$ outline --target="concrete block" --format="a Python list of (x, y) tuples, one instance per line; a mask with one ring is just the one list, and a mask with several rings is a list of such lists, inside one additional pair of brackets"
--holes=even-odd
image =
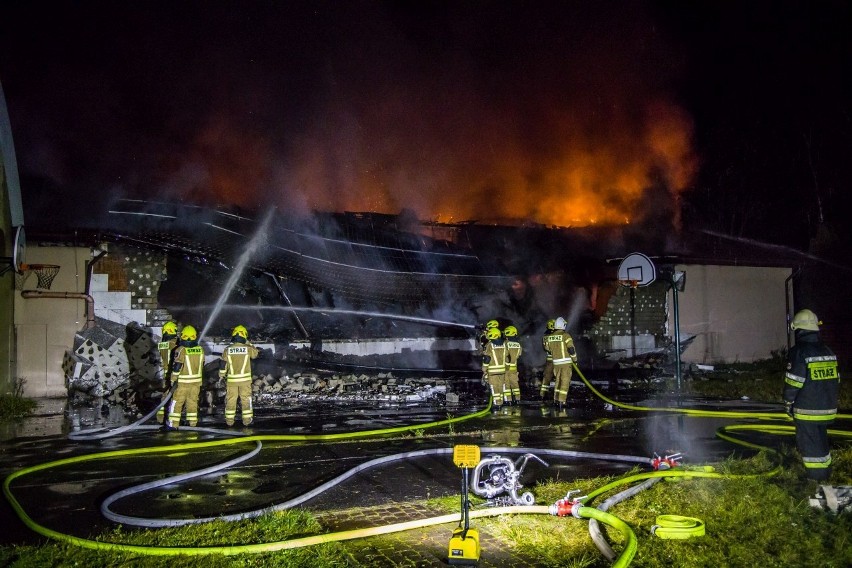
[(95, 303), (96, 312), (100, 309), (113, 310), (130, 309), (131, 305), (131, 292), (91, 292)]
[(99, 292), (104, 292), (108, 291), (108, 274), (92, 273), (90, 281), (90, 293)]

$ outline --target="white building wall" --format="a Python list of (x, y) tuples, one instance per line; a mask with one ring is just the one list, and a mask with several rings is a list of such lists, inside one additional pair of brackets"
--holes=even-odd
[[(686, 289), (678, 294), (680, 333), (682, 338), (695, 334), (695, 340), (682, 354), (682, 361), (689, 363), (711, 364), (755, 361), (771, 357), (772, 352), (786, 348), (786, 314), (785, 281), (791, 274), (790, 268), (696, 265), (683, 265), (675, 268), (686, 273)], [(674, 314), (672, 291), (668, 296), (669, 307), (669, 336), (674, 334)]]
[[(62, 363), (66, 351), (72, 348), (75, 334), (86, 325), (86, 301), (79, 299), (32, 298), (21, 298), (20, 290), (15, 290), (15, 324), (17, 367), (18, 378), (24, 380), (24, 395), (28, 397), (65, 397), (67, 393)], [(50, 247), (28, 246), (26, 253), (27, 264), (51, 264), (61, 266), (51, 285), (50, 292), (81, 293), (85, 291), (86, 264), (91, 258), (91, 249), (78, 247)], [(23, 284), (25, 290), (37, 290), (37, 279), (35, 274), (30, 274)]]

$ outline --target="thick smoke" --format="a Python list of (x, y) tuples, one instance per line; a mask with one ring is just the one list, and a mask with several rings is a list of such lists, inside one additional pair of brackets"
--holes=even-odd
[[(24, 174), (41, 178), (62, 215), (87, 215), (105, 194), (252, 208), (274, 205), (285, 211), (366, 211), (392, 213), (411, 208), (420, 219), (448, 222), (474, 219), (500, 222), (523, 220), (566, 226), (633, 223), (643, 215), (645, 189), (660, 182), (672, 200), (689, 183), (695, 169), (690, 119), (671, 93), (679, 72), (679, 59), (641, 3), (437, 3), (413, 6), (391, 3), (287, 3), (241, 7), (238, 19), (227, 4), (88, 7), (35, 19), (21, 6), (8, 19), (25, 31), (27, 21), (39, 21), (41, 33), (9, 36), (4, 76)], [(79, 38), (69, 38), (58, 51), (54, 42), (66, 39), (67, 18), (80, 19)], [(155, 33), (167, 19), (174, 34)], [(58, 104), (51, 99), (61, 84), (62, 98)], [(42, 71), (38, 78), (24, 72), (31, 67)]]

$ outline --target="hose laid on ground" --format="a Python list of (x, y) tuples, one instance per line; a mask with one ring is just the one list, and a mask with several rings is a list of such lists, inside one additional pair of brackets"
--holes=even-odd
[[(599, 398), (605, 402), (626, 410), (657, 412), (667, 412), (706, 417), (710, 417), (776, 419), (793, 420), (784, 412), (773, 413), (763, 412), (741, 411), (716, 411), (675, 407), (645, 407), (618, 402), (606, 396), (596, 389), (586, 377), (575, 363), (571, 363), (574, 369), (588, 388)], [(848, 414), (837, 414), (836, 419), (852, 419), (852, 415)]]
[[(661, 480), (661, 477), (655, 477), (647, 480), (642, 483), (632, 487), (611, 497), (596, 507), (600, 511), (605, 512), (611, 507), (649, 488)], [(589, 533), (594, 543), (603, 556), (611, 561), (615, 560), (617, 555), (604, 537), (597, 519), (592, 518), (589, 523)]]
[(117, 428), (98, 428), (79, 431), (68, 434), (68, 439), (75, 441), (87, 441), (104, 439), (121, 434), (125, 432), (139, 428), (156, 414), (161, 408), (165, 407), (171, 398), (177, 386), (176, 381), (172, 388), (169, 392), (157, 406), (146, 415), (134, 422)]
[(698, 518), (667, 514), (657, 516), (655, 525), (651, 526), (651, 534), (664, 539), (686, 539), (705, 535), (705, 523)]
[[(228, 547), (204, 547), (193, 553), (193, 549), (144, 547), (98, 542), (71, 536), (46, 528), (32, 520), (12, 494), (10, 486), (13, 480), (36, 471), (41, 471), (62, 465), (74, 464), (92, 460), (136, 454), (171, 452), (187, 449), (216, 447), (249, 441), (257, 437), (246, 437), (228, 440), (182, 444), (164, 447), (152, 447), (129, 450), (118, 450), (68, 458), (19, 470), (6, 478), (3, 487), (4, 493), (14, 509), (27, 527), (44, 536), (88, 548), (117, 550), (147, 554), (200, 554), (207, 553), (236, 554), (246, 552), (262, 552), (381, 534), (447, 522), (458, 522), (458, 514), (438, 518), (360, 530), (286, 541), (264, 545), (251, 545)], [(281, 504), (256, 512), (261, 514), (301, 504), (366, 469), (397, 460), (428, 455), (449, 455), (454, 451), (451, 447), (402, 453), (375, 459), (358, 466), (305, 494)], [(487, 453), (536, 453), (566, 457), (575, 457), (650, 464), (650, 458), (626, 455), (614, 455), (574, 451), (509, 447), (487, 447)], [(248, 459), (259, 451), (260, 441), (254, 440), (259, 445), (253, 452), (217, 466), (124, 490), (108, 498), (102, 511), (117, 500), (128, 495), (191, 477), (208, 474)], [(226, 517), (217, 517), (206, 519), (192, 519), (185, 523), (180, 520), (166, 520), (162, 524), (150, 519), (143, 519), (144, 523), (137, 523), (135, 518), (116, 515), (110, 512), (109, 518), (118, 522), (140, 526), (174, 526), (214, 520), (238, 520), (255, 516), (254, 511)], [(549, 511), (549, 507), (501, 507), (487, 512), (481, 511), (472, 512), (471, 517), (489, 516), (519, 512), (531, 512), (543, 513)], [(629, 532), (626, 537), (635, 541), (635, 537), (624, 522), (608, 514), (602, 521), (624, 532), (625, 527)], [(223, 552), (225, 548), (238, 551)], [(519, 509), (534, 509), (525, 511)]]
[[(350, 530), (272, 542), (243, 545), (230, 545), (195, 547), (162, 547), (109, 543), (67, 535), (43, 527), (37, 532), (51, 538), (88, 549), (105, 551), (133, 553), (142, 555), (161, 556), (187, 555), (192, 556), (253, 554), (273, 552), (394, 533), (448, 523), (459, 523), (461, 519), (460, 513), (446, 515), (376, 527)], [(627, 524), (616, 517), (589, 507), (580, 507), (578, 513), (581, 518), (594, 518), (622, 532), (627, 544), (622, 554), (613, 566), (621, 568), (629, 565), (636, 551), (637, 545), (636, 536)], [(469, 512), (470, 519), (491, 517), (516, 514), (549, 514), (549, 506), (513, 506), (500, 508), (484, 509)]]
[[(153, 519), (117, 514), (109, 507), (118, 500), (159, 487), (178, 483), (193, 478), (211, 474), (226, 469), (251, 458), (259, 452), (260, 441), (256, 441), (259, 447), (248, 455), (214, 466), (129, 487), (107, 497), (100, 506), (101, 514), (108, 519), (120, 524), (150, 528), (174, 527), (222, 520), (232, 522), (254, 518), (267, 514), (292, 508), (308, 501), (327, 491), (359, 473), (378, 466), (397, 461), (432, 455), (451, 455), (454, 448), (443, 448), (419, 450), (394, 454), (373, 459), (363, 463), (303, 494), (278, 504), (251, 511), (213, 517), (200, 517), (177, 519)], [(651, 458), (626, 455), (614, 455), (564, 450), (530, 449), (511, 447), (491, 447), (485, 449), (487, 454), (519, 454), (530, 453), (572, 458), (596, 459), (612, 461), (619, 461), (651, 465)], [(241, 443), (248, 440), (240, 439), (232, 442)], [(133, 450), (122, 450), (131, 454)]]

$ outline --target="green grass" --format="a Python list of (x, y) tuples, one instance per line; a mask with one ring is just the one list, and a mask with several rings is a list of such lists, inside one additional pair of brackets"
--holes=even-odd
[(27, 417), (33, 413), (37, 405), (35, 401), (16, 394), (0, 394), (0, 421), (12, 421)]
[[(782, 397), (786, 360), (779, 354), (773, 358), (753, 363), (743, 363), (716, 365), (713, 371), (701, 372), (686, 377), (682, 382), (681, 393), (730, 400), (745, 397), (757, 402), (782, 403)], [(852, 410), (852, 381), (841, 379), (838, 405), (840, 409)], [(667, 383), (666, 388), (670, 389), (672, 385)]]
[[(228, 556), (220, 555), (190, 556), (151, 556), (109, 551), (96, 551), (51, 541), (41, 547), (29, 546), (3, 547), (0, 551), (0, 566), (21, 567), (122, 567), (127, 566), (177, 568), (203, 566), (207, 568), (255, 567), (300, 568), (307, 566), (325, 568), (355, 566), (341, 545), (333, 543), (280, 552)], [(221, 521), (175, 528), (134, 530), (117, 529), (95, 537), (97, 541), (150, 546), (202, 546), (272, 542), (323, 532), (311, 514), (295, 510), (273, 513), (253, 520), (230, 523)]]
[[(802, 480), (800, 467), (792, 466), (775, 478), (685, 479), (675, 482), (663, 481), (610, 509), (610, 513), (630, 524), (638, 540), (638, 550), (631, 567), (675, 566), (682, 567), (727, 566), (812, 567), (843, 567), (852, 565), (852, 513), (836, 515), (809, 507), (808, 498), (816, 492), (817, 483)], [(601, 567), (610, 565), (600, 554), (588, 535), (588, 522), (571, 519), (505, 517), (478, 521), (478, 526), (493, 532), (501, 543), (524, 551), (525, 555), (541, 557), (545, 566)], [(664, 540), (652, 535), (650, 530), (659, 514), (675, 514), (700, 518), (705, 523), (707, 535), (688, 540)], [(608, 477), (569, 482), (555, 482), (539, 485), (535, 490), (538, 501), (549, 503), (561, 498), (570, 489), (581, 489), (584, 493), (608, 483)], [(852, 483), (852, 447), (834, 449), (836, 463), (832, 482), (837, 485)], [(763, 454), (749, 460), (732, 460), (719, 465), (716, 471), (759, 472), (768, 470), (768, 460)], [(623, 537), (614, 529), (604, 529), (608, 540), (617, 554), (622, 551)], [(602, 503), (610, 494), (599, 496), (591, 506)]]

